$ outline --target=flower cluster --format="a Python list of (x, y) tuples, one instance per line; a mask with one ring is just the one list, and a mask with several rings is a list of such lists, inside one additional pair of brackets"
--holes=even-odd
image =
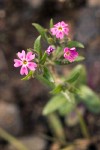
[[(14, 67), (21, 67), (20, 72), (21, 75), (25, 75), (23, 74), (27, 75), (29, 71), (29, 70), (34, 71), (36, 70), (37, 66), (38, 66), (36, 62), (32, 62), (34, 61), (33, 60), (35, 61), (35, 54), (31, 53), (33, 52), (27, 52), (26, 54), (24, 50), (21, 51), (23, 52), (19, 52), (17, 53), (18, 59), (14, 59)], [(69, 32), (69, 29), (68, 24), (67, 24), (63, 21), (62, 21), (52, 26), (54, 27), (50, 28), (50, 32), (49, 32), (51, 35), (51, 39), (53, 36), (54, 40), (55, 38), (60, 40), (65, 39), (65, 36), (68, 36)], [(65, 60), (66, 59), (70, 62), (74, 62), (75, 60), (78, 56), (78, 52), (77, 52), (75, 47), (70, 48), (68, 47), (64, 47), (60, 46), (62, 47), (63, 54), (64, 52), (63, 56)], [(53, 45), (49, 45), (46, 51), (44, 52), (46, 52), (48, 56), (52, 53), (56, 53), (55, 52), (57, 48), (57, 44), (55, 40), (55, 43)], [(37, 61), (40, 62), (42, 61)], [(60, 42), (59, 44), (61, 44)]]

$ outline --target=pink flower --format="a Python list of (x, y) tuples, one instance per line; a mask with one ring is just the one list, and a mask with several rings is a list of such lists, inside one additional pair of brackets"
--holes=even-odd
[(28, 69), (34, 71), (36, 69), (37, 65), (37, 64), (31, 61), (35, 58), (35, 54), (32, 54), (32, 52), (28, 52), (26, 55), (24, 50), (21, 51), (23, 52), (18, 52), (17, 55), (19, 58), (20, 59), (14, 59), (14, 67), (20, 67), (21, 65), (20, 74), (23, 75), (25, 74), (26, 76), (28, 73)]
[(67, 24), (63, 21), (60, 22), (54, 25), (54, 27), (50, 29), (50, 30), (52, 34), (52, 35), (56, 35), (56, 39), (57, 38), (63, 39), (64, 37), (64, 35), (68, 35), (69, 30), (68, 25), (69, 24)]
[(54, 45), (53, 47), (52, 45), (48, 47), (46, 51), (47, 54), (49, 55), (55, 50)]
[(70, 62), (74, 62), (74, 61), (78, 56), (78, 52), (76, 52), (76, 48), (75, 47), (71, 48), (66, 47), (65, 49), (64, 47), (64, 55), (65, 59), (66, 59)]

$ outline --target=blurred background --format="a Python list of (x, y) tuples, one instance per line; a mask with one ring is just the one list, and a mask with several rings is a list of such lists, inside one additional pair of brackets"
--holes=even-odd
[[(13, 60), (16, 56), (17, 52), (23, 50), (21, 49), (33, 48), (33, 44), (38, 34), (32, 25), (32, 21), (38, 23), (47, 28), (49, 24), (49, 20), (52, 18), (54, 19), (54, 23), (56, 23), (63, 20), (69, 24), (70, 28), (70, 37), (74, 40), (80, 41), (85, 45), (85, 49), (79, 52), (86, 57), (85, 61), (83, 63), (86, 67), (88, 84), (94, 91), (100, 94), (100, 0), (0, 0), (0, 126), (12, 135), (18, 138), (21, 142), (25, 143), (29, 150), (59, 150), (56, 143), (49, 140), (44, 135), (53, 136), (49, 128), (46, 118), (42, 116), (42, 111), (44, 106), (48, 100), (49, 96), (49, 89), (43, 85), (35, 79), (27, 81), (20, 81), (21, 77), (19, 74), (19, 70), (13, 67)], [(86, 118), (91, 134), (94, 135), (100, 134), (100, 114), (96, 115), (88, 112)], [(68, 140), (70, 141), (76, 139), (80, 137), (80, 133), (78, 129), (78, 124), (74, 128), (69, 126)], [(12, 146), (8, 142), (0, 138), (0, 150), (17, 150)], [(66, 133), (67, 124), (65, 127), (65, 131)], [(69, 69), (66, 68), (67, 72)], [(95, 149), (89, 149), (91, 150), (96, 150)], [(99, 144), (98, 149), (100, 149)]]

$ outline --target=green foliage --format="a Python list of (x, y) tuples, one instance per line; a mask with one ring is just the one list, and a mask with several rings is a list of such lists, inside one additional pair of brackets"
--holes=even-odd
[(75, 41), (68, 41), (67, 45), (69, 48), (76, 47), (80, 48), (84, 48), (84, 45), (82, 43)]
[(54, 27), (53, 26), (53, 19), (51, 17), (50, 24), (50, 28)]
[(48, 38), (47, 39), (48, 44), (53, 45), (55, 41), (54, 40), (54, 39), (50, 37)]
[(47, 67), (44, 67), (44, 72), (43, 77), (45, 77), (49, 82), (53, 82), (54, 84), (54, 80), (52, 75)]
[(65, 81), (66, 82), (72, 83), (76, 81), (80, 75), (81, 71), (83, 66), (81, 65), (77, 65), (71, 72), (69, 76)]
[(36, 23), (32, 23), (32, 24), (37, 30), (43, 38), (44, 39), (46, 39), (47, 34), (46, 36), (46, 34), (47, 30), (40, 25)]
[(50, 93), (52, 94), (56, 94), (60, 93), (63, 89), (63, 85), (59, 85), (55, 87)]
[(48, 115), (47, 118), (49, 125), (53, 135), (55, 136), (53, 137), (56, 137), (61, 143), (65, 144), (66, 139), (65, 134), (62, 123), (59, 116), (55, 113), (52, 113)]
[(55, 111), (61, 107), (61, 106), (65, 104), (67, 100), (66, 99), (62, 94), (57, 94), (57, 95), (52, 97), (49, 101), (44, 108), (43, 113), (43, 115), (47, 115)]
[(85, 86), (80, 86), (80, 93), (82, 93), (78, 96), (80, 96), (80, 101), (84, 103), (88, 109), (90, 111), (94, 113), (100, 113), (100, 100), (96, 93), (94, 92), (93, 91), (93, 90), (89, 88), (90, 87), (83, 85)]
[(45, 85), (46, 85), (52, 89), (53, 87), (54, 89), (54, 83), (49, 81), (50, 80), (48, 80), (42, 75), (37, 75), (36, 78)]
[(41, 63), (43, 65), (45, 62), (47, 57), (47, 53), (45, 51), (40, 61), (40, 65)]
[(34, 49), (38, 54), (40, 60), (42, 56), (41, 43), (41, 36), (38, 36), (34, 43)]
[(36, 77), (37, 79), (41, 81), (41, 82), (45, 84), (51, 88), (54, 88), (55, 84), (54, 86), (54, 81), (53, 77), (51, 73), (47, 67), (44, 67), (42, 68), (43, 74), (38, 75), (37, 73)]
[(27, 75), (23, 78), (20, 80), (28, 80), (33, 77), (35, 76), (33, 76), (34, 72), (32, 71), (31, 71), (27, 74), (29, 75)]
[(66, 103), (59, 108), (59, 114), (62, 116), (66, 116), (67, 115), (74, 110), (75, 106), (73, 103), (66, 101)]
[(75, 61), (75, 62), (79, 62), (84, 60), (86, 58), (82, 56), (78, 56)]
[(79, 62), (84, 60), (84, 57), (82, 56), (78, 56), (78, 58), (75, 58), (77, 59), (73, 62), (69, 62), (68, 60), (60, 58), (60, 59), (55, 60), (55, 64), (60, 65), (67, 65), (71, 64), (75, 62)]
[(77, 80), (75, 81), (74, 86), (79, 89), (80, 84), (81, 85), (83, 85), (87, 84), (87, 76), (86, 69), (84, 65), (82, 65), (81, 71), (79, 76)]

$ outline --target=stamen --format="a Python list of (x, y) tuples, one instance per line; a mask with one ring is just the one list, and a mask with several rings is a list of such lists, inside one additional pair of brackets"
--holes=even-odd
[(66, 51), (66, 55), (69, 56), (70, 54), (69, 50), (67, 53)]
[(25, 60), (23, 60), (23, 64), (25, 64), (26, 66), (27, 62), (26, 60)]
[(60, 30), (62, 30), (62, 27), (57, 28)]

